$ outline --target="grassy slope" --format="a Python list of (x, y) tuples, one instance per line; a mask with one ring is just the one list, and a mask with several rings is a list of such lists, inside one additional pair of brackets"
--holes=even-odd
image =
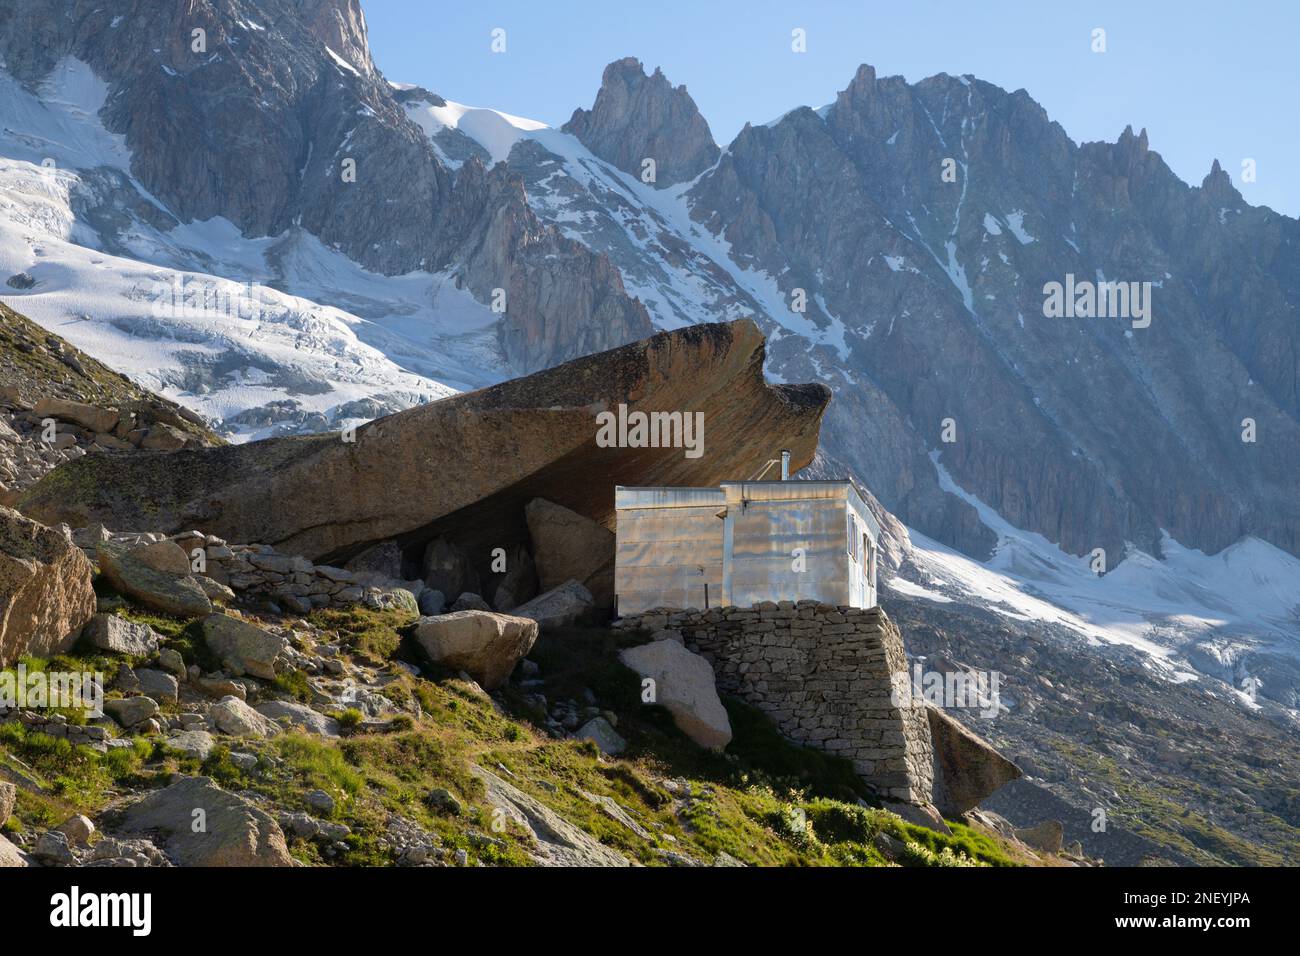
[[(104, 755), (10, 725), (0, 729), (0, 765), (38, 785), (41, 791), (21, 790), (12, 828), (53, 826), (74, 811), (94, 813), (129, 791), (164, 784), (174, 771), (209, 774), (227, 788), (261, 794), (270, 808), (305, 809), (302, 793), (320, 787), (337, 797), (336, 819), (353, 828), (344, 865), (386, 864), (390, 859), (378, 842), (391, 811), (434, 831), (447, 849), (465, 849), (471, 860), (508, 865), (531, 863), (528, 838), (512, 824), (497, 824), (470, 765), (479, 764), (498, 774), (629, 859), (656, 866), (666, 861), (656, 848), (710, 863), (721, 852), (751, 865), (881, 865), (888, 862), (872, 842), (881, 830), (908, 844), (901, 862), (918, 865), (1003, 865), (1042, 862), (988, 833), (956, 824), (951, 838), (906, 823), (890, 813), (855, 805), (861, 786), (845, 763), (785, 742), (761, 714), (736, 701), (726, 701), (736, 736), (726, 755), (705, 754), (679, 734), (664, 710), (639, 704), (639, 681), (613, 657), (619, 645), (636, 639), (607, 630), (574, 630), (545, 634), (534, 651), (549, 698), (581, 697), (582, 687), (594, 691), (602, 706), (613, 711), (630, 748), (621, 759), (603, 758), (592, 743), (554, 739), (538, 728), (520, 689), (510, 686), (505, 714), (474, 686), (447, 674), (432, 680), (403, 675), (384, 690), (394, 700), (417, 699), (422, 714), (392, 733), (351, 735), (335, 741), (293, 734), (238, 745), (262, 758), (256, 771), (245, 773), (231, 763), (228, 750), (220, 746), (204, 764), (180, 761), (156, 742), (139, 739), (134, 749)], [(337, 635), (355, 658), (369, 660), (412, 654), (398, 630), (406, 622), (399, 612), (317, 611), (310, 622)], [(167, 633), (187, 661), (207, 665), (191, 624), (127, 608), (118, 611)], [(652, 835), (649, 842), (611, 817), (587, 795), (611, 797)], [(435, 786), (449, 789), (464, 806), (459, 815), (434, 808), (424, 798)], [(306, 863), (323, 863), (315, 843), (291, 839), (292, 852)], [(56, 661), (60, 667), (105, 667), (106, 661), (71, 658)], [(292, 677), (280, 685), (292, 694)]]

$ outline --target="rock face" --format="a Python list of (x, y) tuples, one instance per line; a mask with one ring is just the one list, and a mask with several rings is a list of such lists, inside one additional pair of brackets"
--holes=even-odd
[[(592, 110), (577, 109), (562, 130), (575, 136), (596, 155), (633, 176), (662, 188), (691, 179), (714, 164), (720, 153), (707, 124), (683, 85), (674, 88), (659, 69), (648, 78), (640, 61), (630, 57), (609, 64), (604, 71), (601, 85)], [(644, 179), (646, 159), (654, 161), (654, 180)]]
[[(257, 541), (333, 564), (390, 537), (414, 555), (442, 533), (486, 561), (493, 547), (522, 540), (524, 504), (539, 496), (610, 527), (614, 519), (614, 485), (706, 485), (755, 472), (777, 448), (791, 448), (796, 470), (811, 461), (829, 391), (824, 386), (768, 385), (763, 380), (764, 339), (752, 322), (742, 321), (673, 331), (516, 380), (399, 413), (361, 427), (350, 444), (328, 435), (277, 439), (215, 449), (171, 452), (164, 468), (148, 453), (115, 460), (82, 458), (42, 480), (24, 498), (20, 507), (31, 516), (83, 527), (93, 522), (179, 531), (195, 528), (231, 541)], [(627, 411), (699, 412), (704, 416), (703, 453), (692, 458), (684, 447), (632, 448), (598, 445), (597, 413), (617, 414), (619, 404)]]
[[(90, 171), (81, 218), (97, 222), (104, 247), (122, 243), (138, 220), (166, 229), (176, 223), (224, 216), (248, 237), (287, 235), (288, 244), (313, 236), (375, 272), (392, 275), (419, 269), (454, 272), (469, 292), (486, 304), (497, 287), (506, 290), (509, 306), (498, 328), (501, 350), (512, 367), (521, 372), (638, 338), (652, 330), (644, 306), (627, 294), (617, 271), (601, 256), (539, 221), (527, 203), (520, 181), (504, 166), (489, 171), (475, 155), (454, 172), (406, 110), (407, 102), (374, 67), (358, 0), (260, 0), (257, 13), (275, 29), (252, 28), (240, 2), (216, 0), (189, 14), (162, 0), (142, 0), (121, 14), (72, 0), (17, 0), (0, 8), (0, 56), (18, 80), (36, 87), (66, 55), (88, 64), (109, 89), (100, 118), (108, 129), (124, 136), (131, 158), (130, 174), (167, 208), (161, 210), (117, 170)], [(236, 128), (259, 148), (253, 153), (228, 147), (233, 136), (208, 133)], [(194, 29), (205, 30), (206, 50), (191, 48)], [(344, 161), (355, 163), (350, 179)]]
[(274, 662), (287, 646), (284, 638), (225, 614), (213, 614), (204, 620), (202, 626), (204, 639), (209, 649), (223, 661), (223, 665), (236, 675), (247, 674), (267, 680), (275, 678)]
[[(119, 832), (138, 835), (159, 834), (165, 839), (164, 850), (175, 862), (184, 866), (293, 866), (281, 827), (268, 814), (241, 798), (222, 789), (208, 778), (194, 777), (185, 779), (132, 803), (125, 812)], [(203, 810), (204, 826), (201, 832), (195, 832), (195, 810)]]
[(585, 620), (591, 616), (594, 606), (592, 595), (578, 581), (570, 580), (514, 609), (513, 614), (536, 621), (539, 627), (547, 628), (566, 627)]
[(95, 612), (96, 601), (91, 582), (91, 565), (83, 553), (59, 533), (26, 518), (11, 509), (0, 507), (0, 666), (8, 666), (24, 655), (44, 657), (68, 650)]
[(472, 771), (485, 783), (487, 800), (521, 826), (534, 837), (534, 859), (544, 866), (629, 866), (627, 860), (516, 787), (490, 771), (472, 765)]
[(421, 619), (416, 622), (413, 632), (415, 639), (433, 663), (449, 668), (467, 671), (484, 689), (492, 690), (507, 680), (518, 661), (526, 655), (537, 639), (538, 623), (528, 619), (490, 612), (470, 610)]
[(928, 706), (927, 711), (935, 763), (934, 803), (944, 815), (951, 818), (978, 806), (980, 802), (1006, 784), (1022, 776), (1020, 769), (985, 741), (970, 731), (960, 722), (937, 707)]
[(525, 513), (541, 590), (548, 591), (570, 580), (575, 580), (586, 587), (598, 607), (612, 609), (614, 597), (613, 578), (616, 535), (593, 520), (555, 503), (539, 498), (528, 503)]
[(191, 576), (179, 577), (150, 567), (118, 541), (104, 541), (98, 546), (97, 553), (101, 572), (114, 588), (150, 608), (181, 618), (195, 617), (212, 612), (211, 602), (201, 586)]
[(0, 829), (12, 814), (16, 805), (16, 786), (6, 781), (0, 781)]
[(718, 696), (713, 671), (707, 660), (672, 640), (661, 640), (620, 651), (620, 660), (643, 678), (652, 679), (655, 683), (656, 702), (670, 712), (678, 728), (700, 746), (717, 751), (723, 750), (732, 738), (729, 717)]

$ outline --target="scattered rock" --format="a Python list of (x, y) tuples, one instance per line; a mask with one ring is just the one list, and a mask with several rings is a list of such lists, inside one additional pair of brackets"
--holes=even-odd
[(290, 726), (299, 727), (314, 735), (326, 737), (339, 737), (340, 727), (337, 720), (320, 713), (307, 705), (295, 702), (275, 700), (258, 704), (254, 709), (263, 716), (280, 723), (287, 722)]
[(670, 712), (677, 727), (698, 745), (721, 752), (731, 740), (732, 734), (728, 715), (717, 693), (714, 673), (708, 661), (672, 640), (662, 640), (623, 650), (619, 655), (621, 661), (642, 677), (653, 680), (657, 703)]
[(101, 571), (110, 584), (120, 592), (153, 609), (181, 618), (189, 618), (210, 614), (212, 610), (211, 602), (195, 579), (190, 576), (179, 577), (155, 570), (142, 562), (121, 543), (116, 541), (103, 541), (98, 548), (98, 558)]
[(97, 613), (92, 618), (83, 632), (85, 639), (96, 648), (125, 656), (142, 657), (157, 652), (162, 638), (146, 624), (131, 621), (113, 614)]
[(135, 840), (106, 837), (94, 845), (91, 854), (91, 865), (102, 865), (144, 867), (165, 867), (171, 865), (165, 855), (150, 840), (140, 839)]
[(478, 579), (468, 555), (448, 539), (440, 537), (431, 541), (425, 548), (421, 566), (422, 577), (427, 587), (440, 591), (445, 595), (460, 594), (466, 591), (476, 591), (479, 585)]
[(1045, 853), (1054, 854), (1061, 852), (1063, 847), (1063, 824), (1057, 820), (1046, 820), (1032, 827), (1022, 828), (1017, 828), (1014, 832), (1015, 837), (1030, 847)]
[(306, 792), (303, 796), (304, 802), (312, 809), (325, 816), (329, 816), (333, 814), (336, 807), (336, 802), (330, 794), (320, 789), (314, 789)]
[(491, 611), (491, 607), (480, 595), (470, 592), (462, 592), (450, 608), (450, 612), (455, 612), (469, 610)]
[(140, 669), (135, 672), (140, 692), (147, 696), (163, 701), (174, 703), (179, 699), (179, 683), (176, 677), (163, 671), (150, 669)]
[(576, 739), (591, 739), (604, 754), (614, 756), (622, 753), (626, 747), (626, 741), (616, 732), (611, 724), (603, 717), (598, 716), (588, 721), (573, 734)]
[(103, 707), (105, 713), (121, 725), (129, 728), (148, 720), (159, 712), (159, 704), (152, 698), (141, 696), (105, 700)]
[(28, 519), (8, 508), (0, 507), (0, 666), (9, 666), (25, 655), (46, 657), (69, 650), (96, 610), (96, 598), (91, 584), (92, 568), (84, 554), (60, 533)]
[(444, 788), (435, 788), (428, 795), (426, 799), (430, 805), (454, 816), (462, 815), (463, 807), (459, 800), (448, 790)]
[(94, 824), (87, 816), (77, 813), (55, 829), (65, 836), (70, 844), (76, 846), (86, 846), (96, 829)]
[(630, 866), (627, 860), (535, 799), (493, 773), (478, 766), (471, 766), (471, 770), (486, 784), (486, 799), (530, 833), (534, 842), (530, 853), (541, 866)]
[(195, 575), (195, 579), (210, 601), (231, 604), (236, 598), (235, 592), (229, 587), (206, 575)]
[[(282, 830), (273, 818), (247, 801), (218, 787), (210, 778), (186, 778), (140, 799), (126, 809), (120, 830), (129, 834), (160, 833), (165, 840), (164, 849), (178, 864), (188, 866), (293, 866)], [(196, 810), (203, 810), (204, 826), (198, 833), (194, 825)]]
[(34, 408), (34, 413), (41, 418), (51, 417), (76, 424), (92, 432), (112, 432), (118, 423), (120, 416), (118, 410), (52, 397), (39, 399)]
[(162, 648), (159, 652), (159, 666), (177, 677), (178, 681), (185, 681), (187, 674), (187, 669), (181, 654), (172, 648)]
[(395, 541), (386, 540), (367, 548), (345, 563), (344, 569), (351, 572), (375, 574), (390, 579), (402, 579), (402, 551)]
[(507, 556), (506, 571), (497, 585), (492, 597), (492, 608), (499, 612), (507, 612), (537, 595), (539, 587), (535, 563), (528, 549), (519, 544)]
[(189, 555), (174, 541), (164, 539), (130, 551), (132, 556), (154, 570), (176, 576), (184, 576), (191, 572)]
[(589, 617), (594, 606), (592, 594), (576, 580), (569, 580), (514, 609), (513, 615), (529, 618), (537, 622), (540, 627), (553, 628), (570, 626)]
[(166, 746), (171, 749), (180, 752), (184, 757), (204, 761), (209, 757), (215, 745), (215, 739), (211, 733), (199, 730), (186, 730), (175, 733), (166, 739)]
[(549, 591), (573, 579), (586, 587), (598, 607), (609, 608), (613, 606), (613, 579), (615, 535), (600, 524), (574, 511), (545, 499), (537, 498), (529, 502), (525, 510), (541, 592)]
[(210, 719), (221, 732), (232, 736), (247, 737), (272, 737), (280, 731), (279, 726), (273, 721), (259, 713), (238, 697), (232, 695), (223, 698), (213, 705), (210, 711)]
[(15, 784), (5, 781), (0, 781), (0, 829), (13, 813), (16, 805), (17, 790)]
[(33, 850), (33, 854), (39, 861), (48, 865), (68, 866), (76, 864), (76, 858), (71, 848), (69, 839), (66, 835), (56, 830), (48, 830), (39, 837)]
[(209, 649), (223, 661), (223, 666), (237, 676), (247, 674), (267, 680), (273, 680), (275, 676), (274, 661), (284, 650), (287, 645), (286, 639), (226, 614), (216, 613), (205, 618), (202, 625), (203, 636)]
[(29, 864), (20, 850), (0, 833), (0, 868), (14, 868), (27, 867)]
[(443, 614), (446, 610), (445, 601), (445, 595), (441, 591), (434, 589), (427, 589), (421, 593), (418, 602), (419, 613), (423, 616), (434, 616)]
[(532, 620), (485, 611), (471, 610), (418, 619), (413, 630), (415, 639), (433, 663), (446, 667), (466, 671), (485, 689), (494, 689), (506, 681), (517, 663), (532, 647), (537, 637), (538, 625)]

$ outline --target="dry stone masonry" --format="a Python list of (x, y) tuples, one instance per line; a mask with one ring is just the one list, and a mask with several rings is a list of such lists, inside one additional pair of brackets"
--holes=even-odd
[(621, 619), (616, 626), (654, 631), (669, 629), (680, 631), (686, 646), (712, 663), (719, 687), (762, 710), (789, 740), (849, 759), (858, 773), (881, 797), (918, 805), (931, 804), (934, 784), (931, 741), (924, 703), (918, 702), (895, 706), (891, 698), (893, 675), (907, 671), (901, 633), (880, 608), (864, 609), (806, 601), (761, 602), (749, 608), (659, 609)]

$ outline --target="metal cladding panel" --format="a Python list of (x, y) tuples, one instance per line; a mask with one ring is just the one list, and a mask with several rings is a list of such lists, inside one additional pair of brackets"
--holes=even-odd
[(714, 489), (620, 489), (616, 490), (617, 515), (615, 584), (620, 614), (636, 613), (655, 607), (702, 607), (722, 603), (723, 521), (716, 515), (723, 505), (722, 495)]
[(866, 584), (863, 569), (850, 553), (850, 512), (857, 518), (855, 537), (866, 531), (872, 550), (877, 546), (879, 527), (855, 488), (847, 481), (724, 482), (719, 488), (616, 488), (617, 548), (615, 583), (621, 614), (635, 613), (655, 607), (703, 607), (707, 603), (749, 605), (759, 601), (813, 599), (833, 604), (869, 606), (875, 602), (875, 589)]
[(818, 600), (834, 604), (848, 604), (848, 559), (846, 553), (845, 501), (842, 489), (817, 487), (818, 495), (790, 498), (790, 487), (815, 483), (789, 482), (786, 488), (767, 489), (750, 483), (744, 486), (746, 493), (757, 489), (773, 492), (760, 497), (747, 494), (743, 503), (729, 505), (729, 518), (734, 521), (731, 556), (731, 603), (744, 607), (763, 600)]

